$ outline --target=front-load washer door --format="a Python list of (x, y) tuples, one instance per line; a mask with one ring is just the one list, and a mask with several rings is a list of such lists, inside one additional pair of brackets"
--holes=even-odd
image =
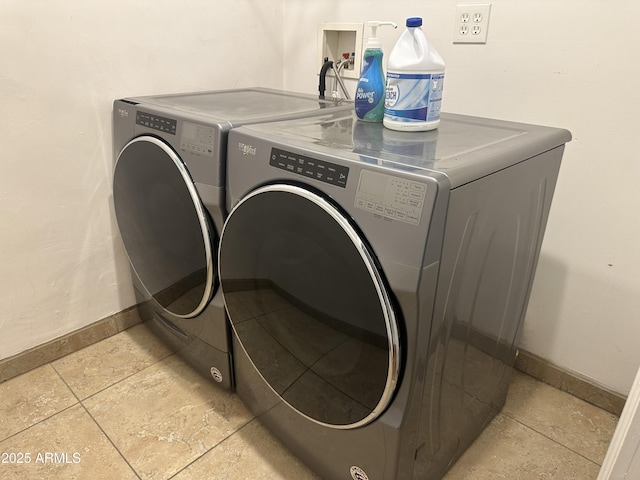
[(263, 380), (293, 409), (317, 423), (336, 428), (354, 428), (369, 423), (383, 412), (392, 399), (399, 375), (400, 358), (397, 320), (387, 287), (370, 248), (340, 209), (319, 194), (298, 186), (279, 184), (258, 188), (239, 202), (229, 215), (222, 232), (219, 253), (219, 275), (226, 307), (237, 339)]
[(131, 265), (147, 292), (169, 313), (181, 318), (189, 318), (198, 315), (205, 307), (212, 296), (216, 281), (213, 252), (217, 238), (185, 165), (172, 148), (161, 140), (151, 136), (142, 136), (134, 139), (125, 146), (117, 158), (113, 182), (113, 196), (117, 221)]

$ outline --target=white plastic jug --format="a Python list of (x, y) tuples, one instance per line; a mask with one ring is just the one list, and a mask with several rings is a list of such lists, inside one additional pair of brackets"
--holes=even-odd
[(417, 17), (407, 18), (405, 30), (388, 56), (386, 93), (383, 125), (390, 129), (404, 131), (424, 131), (436, 129), (440, 122), (440, 112), (444, 79), (445, 64), (441, 56), (428, 42), (421, 28), (423, 19)]

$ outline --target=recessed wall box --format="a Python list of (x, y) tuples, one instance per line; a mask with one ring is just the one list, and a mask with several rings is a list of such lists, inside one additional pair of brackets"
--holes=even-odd
[[(354, 59), (353, 63), (347, 67), (343, 68), (340, 73), (343, 78), (349, 78), (358, 79), (361, 71), (362, 65), (363, 23), (326, 23), (319, 26), (318, 41), (318, 57), (317, 66), (319, 71), (326, 58), (335, 62), (341, 60), (344, 54), (353, 55)], [(328, 75), (333, 75), (330, 70)]]

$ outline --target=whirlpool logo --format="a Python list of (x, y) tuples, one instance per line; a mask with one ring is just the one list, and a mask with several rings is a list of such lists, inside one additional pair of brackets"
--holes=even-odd
[(239, 142), (238, 145), (238, 149), (245, 155), (250, 155), (255, 156), (256, 154), (256, 148), (251, 145), (249, 145)]
[(369, 478), (365, 472), (360, 467), (356, 466), (351, 466), (350, 471), (351, 475), (354, 480), (369, 480)]

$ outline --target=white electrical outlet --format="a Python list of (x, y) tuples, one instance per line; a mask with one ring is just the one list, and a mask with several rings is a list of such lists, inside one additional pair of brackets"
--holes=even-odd
[(488, 27), (491, 7), (491, 4), (465, 4), (456, 6), (456, 15), (454, 25), (453, 43), (466, 43), (483, 44), (487, 42)]

